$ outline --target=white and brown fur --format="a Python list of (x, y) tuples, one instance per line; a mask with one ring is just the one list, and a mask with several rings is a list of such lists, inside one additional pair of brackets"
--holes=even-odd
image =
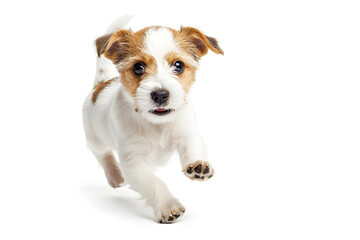
[[(165, 164), (174, 152), (178, 152), (184, 174), (191, 179), (200, 180), (207, 180), (215, 173), (210, 164), (206, 162), (207, 157), (206, 148), (202, 139), (197, 130), (193, 108), (188, 98), (188, 93), (192, 84), (195, 80), (195, 74), (200, 58), (207, 54), (208, 49), (218, 54), (224, 54), (216, 40), (205, 35), (195, 28), (183, 27), (179, 31), (165, 27), (149, 27), (136, 32), (129, 30), (120, 29), (127, 20), (119, 20), (117, 26), (110, 27), (106, 34), (95, 41), (98, 55), (96, 76), (93, 89), (85, 100), (83, 107), (83, 120), (86, 137), (89, 147), (104, 169), (109, 184), (114, 188), (127, 184), (141, 195), (154, 210), (156, 221), (164, 223), (172, 223), (181, 217), (185, 211), (184, 207), (177, 199), (172, 196), (164, 182), (154, 175), (153, 167)], [(169, 93), (169, 100), (160, 106), (154, 103), (150, 93), (158, 89), (166, 89)], [(145, 67), (145, 73), (139, 77), (133, 73), (133, 65), (139, 62), (143, 63)], [(174, 72), (173, 62), (182, 61), (186, 67), (181, 74)], [(160, 116), (153, 113), (159, 107), (169, 110), (169, 113)], [(116, 161), (115, 152), (120, 160)]]

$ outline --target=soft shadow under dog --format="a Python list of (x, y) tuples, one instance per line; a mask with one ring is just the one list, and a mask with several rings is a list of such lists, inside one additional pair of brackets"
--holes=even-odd
[(110, 187), (103, 185), (92, 185), (84, 185), (80, 187), (80, 191), (87, 195), (91, 203), (97, 208), (105, 212), (109, 213), (113, 215), (126, 216), (130, 217), (136, 215), (140, 216), (143, 218), (153, 220), (152, 215), (151, 209), (149, 207), (145, 207), (145, 201), (141, 200), (139, 195), (127, 188), (123, 187), (116, 189), (111, 189)]

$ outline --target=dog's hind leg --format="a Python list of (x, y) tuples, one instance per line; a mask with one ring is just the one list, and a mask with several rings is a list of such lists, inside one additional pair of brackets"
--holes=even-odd
[(114, 155), (112, 150), (95, 134), (91, 128), (90, 124), (86, 124), (84, 118), (84, 124), (87, 141), (88, 146), (103, 168), (108, 181), (109, 185), (114, 188), (120, 187), (121, 184), (124, 183), (124, 178), (121, 172), (119, 164), (116, 159)]
[(121, 184), (124, 183), (124, 179), (122, 174), (118, 163), (112, 151), (107, 151), (102, 154), (97, 156), (95, 155), (100, 163), (104, 169), (105, 174), (107, 178), (109, 185), (114, 188), (120, 187)]

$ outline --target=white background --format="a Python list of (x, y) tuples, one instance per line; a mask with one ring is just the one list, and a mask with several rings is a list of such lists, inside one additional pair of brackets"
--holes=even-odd
[[(139, 1), (2, 1), (0, 5), (1, 48), (0, 123), (0, 239), (277, 239), (360, 239), (360, 233), (360, 20), (360, 8), (356, 1)], [(174, 157), (165, 168), (159, 169), (157, 173), (168, 185), (173, 194), (188, 208), (180, 223), (163, 225), (154, 222), (152, 212), (137, 195), (128, 188), (112, 189), (108, 186), (102, 170), (86, 146), (81, 117), (82, 102), (91, 89), (95, 71), (95, 51), (93, 42), (115, 18), (128, 13), (135, 13), (134, 29), (155, 24), (178, 28), (182, 25), (197, 27), (205, 33), (218, 39), (225, 53), (223, 57), (210, 53), (203, 58), (196, 82), (192, 90), (200, 130), (208, 145), (209, 159), (217, 173), (209, 182), (193, 182), (182, 175), (179, 162)]]

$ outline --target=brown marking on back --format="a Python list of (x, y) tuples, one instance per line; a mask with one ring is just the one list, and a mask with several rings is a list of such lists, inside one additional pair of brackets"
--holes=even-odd
[(94, 92), (93, 92), (91, 100), (92, 100), (93, 104), (95, 104), (97, 99), (98, 99), (98, 97), (102, 90), (104, 89), (110, 84), (117, 79), (118, 79), (118, 77), (114, 77), (116, 78), (113, 78), (109, 80), (105, 81), (101, 81), (96, 84), (98, 85), (95, 85), (93, 89), (94, 89)]

